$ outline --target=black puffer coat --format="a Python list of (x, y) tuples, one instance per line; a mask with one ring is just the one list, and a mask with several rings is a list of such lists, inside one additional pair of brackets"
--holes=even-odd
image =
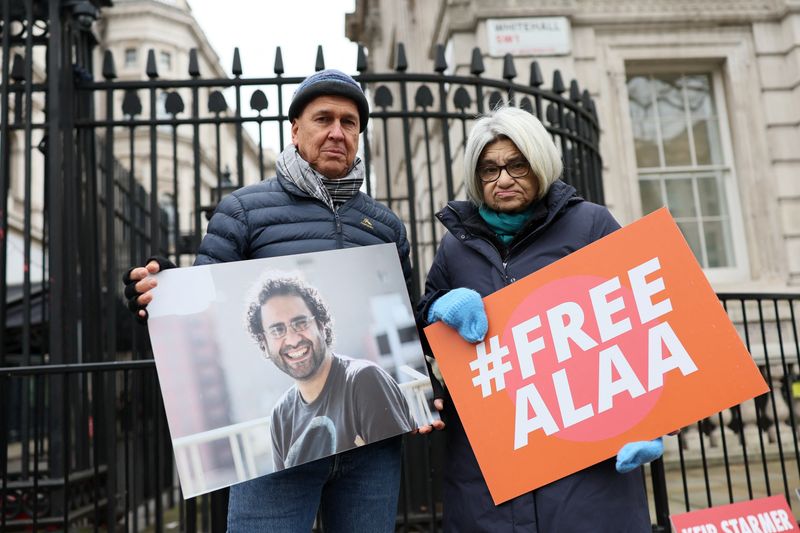
[(200, 246), (195, 264), (200, 265), (321, 251), (396, 242), (404, 275), (408, 282), (411, 274), (409, 250), (405, 227), (398, 217), (385, 206), (360, 192), (343, 204), (334, 212), (321, 201), (307, 194), (286, 178), (279, 176), (235, 191), (221, 201), (209, 223), (207, 233)]
[[(451, 398), (446, 396), (443, 417), (446, 423), (447, 443), (444, 494), (444, 528), (446, 532), (537, 533), (642, 533), (651, 531), (649, 513), (640, 469), (624, 475), (616, 472), (613, 460), (605, 461), (495, 507)], [(451, 201), (437, 216), (448, 230), (438, 249), (427, 279), (425, 294), (419, 306), (418, 320), (424, 321), (431, 303), (448, 290), (460, 287), (472, 288), (484, 297), (618, 229), (619, 225), (605, 208), (585, 201), (577, 196), (573, 187), (557, 180), (538, 205), (532, 218), (507, 248), (502, 245), (487, 226), (472, 203)]]

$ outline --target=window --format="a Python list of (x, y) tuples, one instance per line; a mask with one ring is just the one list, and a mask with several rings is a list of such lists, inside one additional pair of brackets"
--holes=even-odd
[(167, 72), (171, 71), (172, 66), (171, 57), (171, 53), (164, 51), (159, 52), (159, 59), (161, 70)]
[[(171, 120), (174, 116), (166, 111), (166, 102), (168, 94), (165, 90), (157, 94), (156, 109), (156, 119), (167, 119)], [(168, 124), (162, 124), (157, 126), (159, 130), (164, 131), (172, 131), (172, 127)]]
[(136, 48), (126, 48), (124, 52), (124, 63), (125, 67), (133, 67), (137, 65), (138, 56)]
[(663, 206), (668, 207), (701, 265), (707, 270), (744, 270), (743, 238), (734, 238), (741, 232), (735, 183), (723, 143), (720, 110), (721, 93), (716, 93), (712, 74), (706, 73), (669, 73), (628, 75), (627, 87), (641, 202), (643, 214), (647, 214)]

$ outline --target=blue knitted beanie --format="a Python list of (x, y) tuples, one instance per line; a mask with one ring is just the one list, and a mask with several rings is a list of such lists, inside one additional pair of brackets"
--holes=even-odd
[(360, 132), (365, 130), (369, 117), (369, 106), (364, 93), (359, 84), (350, 76), (336, 69), (327, 69), (315, 73), (302, 81), (295, 91), (293, 98), (288, 111), (288, 117), (291, 121), (300, 116), (304, 108), (314, 99), (320, 96), (340, 96), (350, 99), (355, 103), (359, 113), (360, 125)]

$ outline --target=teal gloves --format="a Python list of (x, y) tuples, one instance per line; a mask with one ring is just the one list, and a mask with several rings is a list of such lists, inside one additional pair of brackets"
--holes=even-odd
[(483, 340), (488, 329), (488, 321), (482, 300), (479, 294), (475, 290), (464, 288), (457, 288), (448, 292), (433, 302), (429, 309), (427, 319), (429, 323), (440, 320), (457, 331), (462, 338), (472, 344)]
[(626, 444), (620, 449), (617, 455), (616, 466), (616, 470), (620, 473), (627, 473), (662, 456), (664, 451), (662, 439), (660, 437), (651, 441), (639, 441)]

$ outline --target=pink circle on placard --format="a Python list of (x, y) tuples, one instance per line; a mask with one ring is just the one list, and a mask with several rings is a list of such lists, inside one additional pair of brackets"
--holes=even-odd
[[(611, 316), (614, 324), (628, 318), (631, 322), (631, 330), (601, 344), (589, 290), (608, 280), (597, 276), (573, 276), (549, 283), (532, 292), (513, 311), (501, 336), (501, 343), (509, 348), (513, 369), (505, 376), (507, 392), (515, 402), (517, 389), (533, 382), (559, 429), (551, 436), (567, 440), (584, 442), (599, 441), (619, 435), (637, 424), (652, 410), (662, 389), (647, 392), (648, 362), (648, 326), (641, 326), (631, 288), (623, 286), (606, 296), (609, 301), (619, 297), (623, 298), (624, 308)], [(598, 414), (598, 393), (599, 353), (616, 344), (645, 390), (644, 394), (634, 398), (625, 390), (613, 397), (613, 407)], [(547, 320), (546, 310), (568, 301), (578, 304), (584, 312), (584, 322), (581, 329), (598, 344), (585, 352), (570, 340), (572, 358), (558, 362)], [(533, 355), (535, 374), (522, 380), (511, 328), (536, 315), (540, 316), (542, 326), (529, 334), (530, 339), (542, 336), (545, 344), (544, 349)], [(563, 427), (562, 416), (552, 379), (553, 373), (565, 369), (575, 410), (589, 403), (592, 407), (592, 416), (567, 428)], [(612, 370), (612, 379), (617, 380), (621, 376)]]

